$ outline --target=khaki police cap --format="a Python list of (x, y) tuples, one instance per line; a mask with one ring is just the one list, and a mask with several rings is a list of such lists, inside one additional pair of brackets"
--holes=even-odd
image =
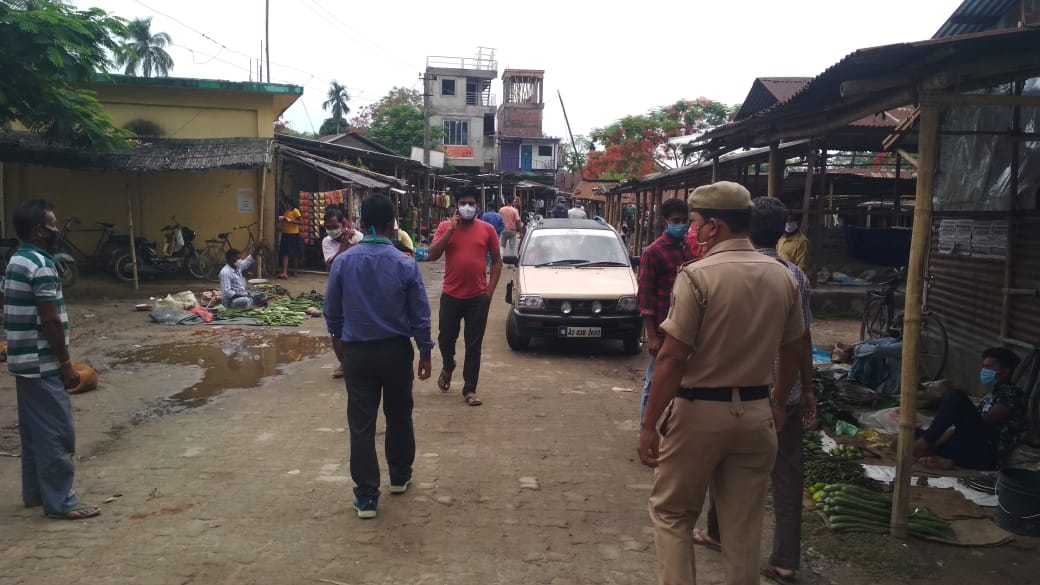
[(739, 211), (749, 210), (753, 207), (749, 191), (737, 182), (722, 181), (702, 186), (695, 189), (688, 199), (689, 209), (694, 210)]

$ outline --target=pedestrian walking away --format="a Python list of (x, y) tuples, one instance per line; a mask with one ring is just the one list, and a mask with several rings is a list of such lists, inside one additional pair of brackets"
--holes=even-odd
[[(783, 428), (789, 392), (798, 374), (805, 327), (797, 285), (786, 265), (755, 251), (748, 237), (752, 204), (749, 192), (741, 185), (724, 181), (697, 188), (688, 200), (692, 221), (698, 228), (698, 241), (707, 244), (707, 256), (683, 267), (676, 278), (670, 311), (661, 328), (666, 335), (656, 361), (647, 405), (636, 450), (642, 463), (657, 470), (648, 506), (654, 528), (660, 578), (662, 585), (691, 585), (697, 582), (692, 535), (710, 485), (715, 487), (726, 585), (759, 584), (759, 554), (766, 488), (776, 454), (778, 430)], [(769, 389), (778, 352), (777, 374), (772, 394)]]
[(668, 315), (673, 285), (679, 268), (687, 262), (694, 259), (692, 249), (687, 245), (686, 236), (689, 229), (689, 207), (683, 199), (671, 198), (663, 202), (661, 212), (666, 224), (664, 233), (643, 251), (640, 259), (638, 296), (640, 312), (643, 318), (649, 356), (644, 381), (640, 407), (640, 420), (642, 420), (646, 405), (656, 357), (664, 338), (664, 332), (660, 330), (660, 325)]
[(15, 375), (18, 423), (21, 447), (22, 496), (25, 507), (42, 506), (45, 514), (51, 518), (75, 520), (97, 516), (101, 509), (81, 502), (73, 491), (75, 435), (70, 399), (67, 390), (79, 386), (80, 376), (72, 365), (69, 350), (69, 325), (60, 279), (52, 257), (60, 234), (52, 203), (37, 199), (24, 202), (13, 211), (11, 220), (21, 244), (8, 263), (3, 280), (3, 322), (7, 343), (7, 364), (10, 375)]
[[(502, 263), (497, 234), (490, 224), (476, 219), (476, 207), (480, 192), (471, 187), (460, 192), (457, 198), (458, 210), (450, 220), (441, 222), (436, 231), (429, 253), (429, 261), (436, 261), (443, 255), (445, 259), (445, 273), (439, 311), (439, 326), (438, 343), (444, 365), (437, 382), (441, 391), (448, 392), (456, 365), (454, 348), (464, 321), (465, 325), (463, 330), (465, 351), (462, 394), (465, 402), (471, 406), (483, 404), (476, 394), (479, 376), (482, 345), (491, 300), (501, 275)], [(486, 259), (489, 254), (491, 258), (490, 276), (487, 270)]]
[(514, 198), (499, 210), (499, 214), (502, 218), (504, 223), (504, 229), (500, 235), (500, 242), (501, 250), (503, 255), (516, 255), (517, 251), (517, 235), (522, 229), (522, 223), (520, 214), (517, 208), (519, 204), (518, 199)]
[(366, 236), (360, 243), (341, 254), (333, 261), (326, 294), (325, 318), (336, 356), (343, 365), (347, 398), (347, 416), (350, 435), (350, 471), (354, 485), (354, 506), (360, 519), (376, 518), (379, 500), (380, 472), (375, 443), (376, 421), (381, 400), (386, 421), (385, 452), (389, 474), (389, 492), (402, 495), (409, 488), (415, 454), (415, 440), (412, 416), (413, 405), (414, 353), (411, 338), (419, 349), (418, 378), (423, 381), (430, 377), (432, 348), (430, 309), (420, 271), (416, 262), (395, 248), (392, 241), (397, 235), (393, 203), (384, 195), (371, 195), (361, 205), (361, 227)]
[[(811, 296), (811, 285), (805, 273), (792, 263), (779, 259), (775, 247), (783, 233), (788, 212), (785, 205), (777, 198), (758, 197), (754, 201), (750, 224), (750, 239), (758, 252), (784, 263), (797, 281), (805, 328), (799, 366), (799, 378), (792, 388), (787, 403), (783, 427), (778, 436), (778, 450), (771, 476), (771, 483), (775, 523), (772, 552), (767, 562), (762, 567), (762, 574), (783, 581), (793, 580), (800, 565), (803, 476), (803, 426), (810, 427), (815, 424), (816, 404), (812, 381)], [(694, 529), (695, 543), (717, 549), (720, 541), (717, 512), (713, 490), (709, 489), (708, 529)]]

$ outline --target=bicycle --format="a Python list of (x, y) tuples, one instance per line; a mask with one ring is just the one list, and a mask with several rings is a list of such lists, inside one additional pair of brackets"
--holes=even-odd
[[(944, 369), (948, 355), (948, 335), (940, 316), (927, 308), (927, 292), (935, 278), (930, 273), (926, 278), (925, 288), (922, 293), (921, 328), (918, 352), (919, 368), (922, 381), (933, 381), (939, 379)], [(895, 270), (892, 276), (882, 282), (881, 288), (867, 291), (865, 304), (861, 317), (861, 325), (860, 336), (861, 340), (876, 339), (889, 336), (894, 324), (896, 312), (895, 296), (899, 285), (904, 277), (906, 268), (902, 267)]]
[[(217, 235), (216, 239), (206, 239), (206, 247), (200, 252), (200, 270), (204, 275), (206, 279), (214, 282), (219, 281), (219, 272), (226, 263), (226, 252), (232, 248), (229, 237), (232, 232), (224, 232)], [(274, 259), (273, 252), (264, 244), (258, 240), (252, 228), (259, 224), (255, 223), (233, 227), (231, 231), (245, 229), (248, 233), (248, 241), (243, 250), (247, 253), (251, 252), (255, 259), (265, 267), (273, 266)]]
[[(96, 227), (84, 229), (72, 229), (76, 226), (83, 224), (78, 217), (73, 216), (66, 220), (60, 235), (62, 249), (74, 257), (76, 261), (92, 268), (106, 270), (111, 268), (114, 260), (123, 249), (128, 249), (129, 241), (127, 236), (119, 236), (114, 234), (114, 224), (101, 222), (95, 222)], [(80, 248), (67, 237), (71, 233), (100, 233), (93, 252), (89, 253)]]

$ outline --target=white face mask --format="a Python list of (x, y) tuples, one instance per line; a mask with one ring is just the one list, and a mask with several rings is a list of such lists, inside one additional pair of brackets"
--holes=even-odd
[(327, 235), (331, 238), (335, 240), (341, 238), (344, 232), (343, 228), (337, 228), (335, 229), (327, 230)]
[(476, 215), (476, 210), (475, 206), (471, 205), (461, 205), (458, 209), (458, 213), (463, 220), (469, 220), (473, 219)]

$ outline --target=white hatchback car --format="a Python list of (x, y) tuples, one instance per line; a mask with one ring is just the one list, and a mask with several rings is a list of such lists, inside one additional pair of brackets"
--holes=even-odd
[(505, 256), (504, 262), (515, 267), (506, 289), (506, 301), (513, 305), (508, 317), (506, 333), (508, 345), (515, 350), (526, 348), (533, 337), (595, 339), (618, 339), (623, 342), (625, 351), (632, 354), (641, 352), (642, 324), (637, 301), (638, 282), (633, 267), (639, 258), (630, 259), (618, 233), (601, 218), (591, 219), (541, 219), (526, 231), (518, 256)]

